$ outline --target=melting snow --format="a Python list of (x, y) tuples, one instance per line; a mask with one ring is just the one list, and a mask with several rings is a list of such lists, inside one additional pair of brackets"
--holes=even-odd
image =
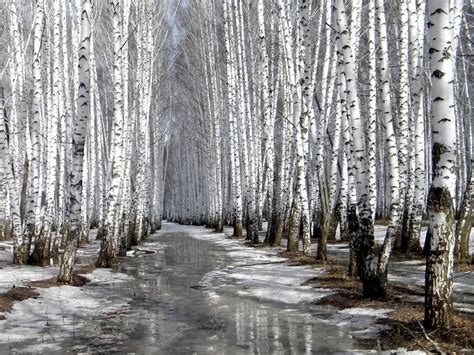
[(29, 282), (47, 279), (53, 277), (57, 275), (59, 270), (58, 267), (50, 267), (28, 266), (21, 266), (9, 265), (0, 270), (0, 292), (6, 292), (14, 286), (21, 286)]
[(388, 313), (389, 313), (393, 310), (389, 309), (379, 309), (359, 308), (349, 308), (339, 311), (340, 314), (358, 315), (363, 316), (369, 316), (373, 317), (386, 318)]
[[(226, 237), (222, 234), (212, 233), (202, 227), (195, 227), (179, 226), (177, 231), (189, 233), (194, 238), (208, 241), (221, 246), (228, 250), (227, 254), (233, 259), (233, 263), (223, 270), (210, 272), (202, 281), (203, 285), (212, 288), (214, 292), (220, 288), (237, 284), (241, 287), (236, 293), (241, 296), (252, 297), (263, 300), (293, 304), (309, 303), (314, 302), (331, 293), (331, 290), (324, 290), (301, 285), (307, 281), (325, 272), (321, 269), (317, 269), (306, 266), (291, 266), (287, 264), (285, 259), (276, 255), (281, 249), (259, 248), (250, 248), (244, 245), (242, 240), (236, 240)], [(176, 225), (169, 226), (174, 230)]]
[[(34, 299), (28, 299), (21, 302), (16, 302), (11, 313), (5, 313), (6, 321), (0, 322), (0, 343), (31, 342), (31, 348), (22, 348), (23, 351), (43, 351), (47, 352), (60, 350), (61, 341), (73, 339), (75, 333), (85, 321), (101, 315), (109, 313), (115, 310), (127, 308), (130, 299), (126, 297), (116, 297), (110, 298), (106, 297), (107, 293), (104, 289), (108, 284), (124, 282), (130, 276), (102, 269), (87, 275), (91, 280), (90, 286), (95, 283), (96, 287), (81, 288), (68, 286), (53, 287), (44, 289), (36, 289), (40, 296)], [(48, 278), (51, 273), (49, 268), (44, 268), (43, 278)], [(39, 276), (38, 272), (33, 276)]]

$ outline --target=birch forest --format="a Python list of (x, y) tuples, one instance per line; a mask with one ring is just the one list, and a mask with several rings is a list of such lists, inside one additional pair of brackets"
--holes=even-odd
[[(85, 271), (77, 265), (85, 250), (93, 250), (88, 263), (93, 276), (103, 268), (115, 272), (135, 253), (150, 253), (141, 273), (152, 272), (155, 236), (206, 230), (214, 239), (238, 241), (250, 253), (263, 251), (327, 273), (338, 264), (342, 281), (356, 286), (361, 302), (379, 302), (389, 308), (399, 283), (410, 284), (410, 273), (391, 277), (399, 265), (420, 265), (419, 298), (420, 312), (413, 316), (421, 338), (429, 344), (424, 350), (445, 351), (429, 332), (459, 329), (457, 318), (474, 325), (474, 278), (466, 280), (462, 301), (455, 300), (458, 273), (473, 271), (473, 114), (474, 5), (467, 0), (0, 0), (0, 248), (12, 251), (1, 264), (0, 279), (7, 280), (1, 271), (48, 270), (56, 288), (72, 287)], [(223, 353), (271, 353), (273, 348), (249, 348), (240, 352), (222, 348)], [(173, 353), (171, 348), (136, 350), (140, 353)], [(247, 268), (246, 277), (255, 281), (258, 269)], [(289, 294), (283, 302), (306, 307)], [(290, 344), (279, 350), (305, 352)], [(199, 284), (192, 292), (210, 287)], [(213, 353), (198, 347), (197, 353)], [(284, 275), (292, 279), (291, 267)], [(334, 252), (343, 247), (348, 253)]]

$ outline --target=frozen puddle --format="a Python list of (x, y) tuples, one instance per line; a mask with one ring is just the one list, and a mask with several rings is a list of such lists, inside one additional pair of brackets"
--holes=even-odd
[[(283, 258), (276, 255), (279, 250), (250, 248), (221, 234), (214, 234), (203, 228), (164, 223), (161, 231), (147, 240), (140, 248), (152, 253), (131, 253), (129, 257), (120, 259), (116, 270), (98, 270), (86, 275), (92, 281), (79, 289), (66, 286), (38, 290), (40, 297), (16, 303), (13, 312), (6, 314), (7, 319), (0, 322), (0, 353), (44, 353), (48, 354), (81, 353), (114, 353), (159, 354), (203, 353), (228, 354), (287, 353), (352, 353), (357, 349), (377, 349), (376, 337), (381, 328), (376, 323), (377, 319), (385, 317), (388, 310), (349, 309), (341, 310), (326, 306), (318, 306), (313, 303), (331, 291), (301, 285), (306, 281), (318, 275), (321, 270), (303, 266), (289, 266)], [(3, 289), (11, 288), (12, 283), (19, 285), (31, 279), (47, 278), (57, 273), (56, 268), (15, 270), (7, 268), (0, 271)], [(92, 259), (98, 245), (95, 241), (80, 252), (81, 260)]]

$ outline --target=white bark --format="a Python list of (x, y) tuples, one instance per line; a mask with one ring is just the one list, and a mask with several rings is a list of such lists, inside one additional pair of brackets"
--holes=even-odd
[(267, 196), (263, 195), (260, 203), (261, 205), (260, 210), (262, 210), (265, 199), (268, 197), (268, 207), (269, 223), (267, 233), (268, 237), (272, 228), (271, 224), (272, 220), (270, 216), (272, 216), (273, 200), (274, 193), (273, 189), (275, 152), (274, 151), (274, 133), (273, 129), (275, 122), (272, 113), (272, 103), (269, 86), (269, 79), (270, 75), (269, 60), (267, 50), (267, 40), (265, 28), (265, 9), (263, 0), (258, 0), (259, 51), (260, 71), (260, 95), (262, 101), (263, 131), (263, 143), (265, 167), (264, 176), (265, 186), (263, 190), (267, 192)]
[(41, 69), (42, 61), (42, 40), (45, 17), (44, 10), (44, 0), (37, 0), (35, 3), (35, 18), (33, 38), (33, 80), (32, 115), (31, 130), (30, 134), (31, 138), (31, 142), (30, 171), (30, 186), (29, 203), (27, 217), (28, 233), (32, 236), (36, 235), (39, 231), (37, 228), (40, 222), (40, 202), (41, 182), (40, 177), (41, 147), (42, 143), (41, 138), (41, 123), (44, 119), (43, 98), (43, 78)]
[(114, 87), (112, 132), (110, 185), (108, 195), (108, 201), (107, 214), (104, 225), (106, 235), (101, 245), (101, 251), (97, 262), (98, 266), (106, 267), (110, 265), (118, 254), (118, 244), (121, 204), (121, 184), (123, 180), (123, 173), (125, 169), (125, 160), (123, 148), (124, 128), (123, 105), (123, 87), (122, 70), (123, 62), (122, 53), (121, 10), (120, 1), (116, 0), (112, 0), (111, 3), (113, 13), (112, 17), (113, 33), (113, 51), (114, 55), (113, 68), (113, 81)]
[(388, 164), (389, 214), (389, 224), (382, 249), (377, 266), (379, 278), (382, 283), (382, 287), (386, 288), (388, 260), (392, 250), (397, 235), (400, 231), (400, 192), (399, 151), (397, 144), (397, 139), (394, 127), (394, 121), (392, 113), (392, 106), (390, 92), (390, 82), (388, 60), (388, 45), (386, 21), (385, 13), (382, 0), (376, 0), (376, 9), (378, 20), (379, 49), (380, 85), (381, 109), (388, 159)]
[(10, 207), (9, 205), (12, 226), (13, 238), (13, 262), (17, 264), (24, 264), (28, 255), (26, 249), (26, 239), (24, 235), (20, 212), (20, 199), (17, 197), (20, 196), (20, 191), (18, 188), (14, 167), (14, 159), (10, 152), (8, 142), (9, 138), (7, 134), (7, 121), (5, 113), (5, 104), (3, 90), (1, 88), (0, 97), (0, 153), (1, 161), (7, 182), (7, 189), (10, 203)]
[(233, 211), (234, 237), (238, 238), (242, 238), (242, 196), (240, 174), (240, 161), (238, 147), (239, 143), (238, 138), (236, 118), (237, 112), (236, 93), (237, 89), (236, 84), (236, 70), (235, 55), (231, 45), (230, 38), (233, 38), (234, 32), (231, 21), (229, 0), (223, 0), (224, 10), (224, 24), (226, 56), (227, 80), (227, 86), (229, 105), (229, 120), (230, 130), (229, 134), (230, 150), (230, 169), (233, 200)]
[(406, 201), (406, 196), (408, 184), (409, 162), (409, 156), (408, 152), (410, 139), (409, 132), (409, 124), (411, 120), (411, 94), (409, 72), (410, 74), (409, 62), (409, 22), (407, 0), (402, 0), (400, 4), (400, 45), (399, 49), (400, 83), (400, 98), (398, 124), (398, 138), (399, 160), (400, 184), (400, 195), (402, 208), (407, 208), (407, 204), (411, 204), (411, 201)]
[(454, 252), (454, 205), (453, 200), (456, 190), (456, 175), (455, 171), (456, 153), (456, 121), (454, 107), (454, 75), (452, 37), (451, 30), (452, 22), (449, 15), (451, 2), (440, 0), (433, 0), (428, 3), (428, 41), (430, 57), (432, 150), (433, 162), (433, 178), (428, 199), (428, 214), (430, 222), (428, 231), (429, 239), (429, 252), (427, 258), (425, 296), (425, 326), (432, 328), (450, 328), (452, 324), (452, 279)]
[(62, 282), (68, 283), (72, 282), (72, 270), (74, 263), (78, 244), (81, 238), (82, 224), (82, 204), (84, 196), (83, 191), (84, 182), (83, 181), (84, 159), (87, 128), (90, 120), (90, 99), (91, 77), (90, 75), (91, 27), (92, 5), (90, 0), (83, 0), (81, 6), (81, 28), (79, 52), (78, 69), (77, 110), (77, 115), (74, 126), (74, 130), (72, 142), (73, 154), (72, 163), (73, 161), (69, 183), (69, 210), (67, 214), (68, 220), (66, 246), (59, 273), (58, 280)]
[(23, 37), (21, 29), (20, 16), (16, 1), (11, 1), (9, 7), (9, 12), (10, 26), (9, 26), (11, 42), (9, 45), (11, 56), (10, 70), (11, 92), (11, 106), (9, 122), (9, 129), (11, 133), (11, 141), (9, 145), (10, 153), (13, 159), (15, 178), (18, 191), (20, 191), (23, 183), (23, 179), (25, 175), (24, 167), (25, 161), (25, 147), (26, 127), (27, 123), (24, 99), (25, 81), (25, 75), (24, 70), (25, 66), (23, 54), (24, 47), (23, 44)]
[(369, 201), (372, 212), (372, 218), (375, 219), (377, 196), (376, 163), (376, 155), (377, 141), (376, 137), (377, 119), (377, 58), (376, 35), (376, 20), (377, 16), (376, 11), (376, 1), (369, 1), (368, 18), (368, 39), (369, 65), (368, 69), (369, 85), (368, 120), (367, 126), (368, 154), (368, 169)]

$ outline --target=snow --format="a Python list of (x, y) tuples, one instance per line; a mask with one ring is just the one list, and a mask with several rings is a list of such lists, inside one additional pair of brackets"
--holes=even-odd
[[(35, 292), (39, 293), (39, 297), (27, 299), (20, 302), (15, 302), (12, 311), (4, 314), (6, 321), (0, 321), (0, 344), (13, 344), (17, 342), (23, 342), (22, 353), (40, 353), (61, 352), (61, 342), (73, 339), (80, 329), (85, 320), (103, 316), (121, 309), (127, 309), (130, 299), (125, 296), (107, 298), (108, 290), (111, 285), (120, 285), (133, 277), (121, 273), (117, 273), (107, 269), (98, 269), (86, 275), (90, 282), (84, 287), (61, 286), (46, 288), (36, 288)], [(51, 267), (7, 265), (0, 269), (0, 293), (6, 292), (14, 286), (26, 286), (29, 282), (48, 279), (57, 276), (59, 270), (58, 266)], [(79, 249), (78, 254), (79, 260), (82, 261), (96, 257), (101, 242), (93, 240), (89, 244)], [(5, 241), (0, 244), (0, 262), (11, 263), (12, 257), (11, 241)]]
[(23, 266), (9, 265), (0, 270), (0, 291), (1, 293), (5, 292), (9, 290), (14, 286), (20, 286), (24, 285), (29, 282), (47, 279), (52, 277), (57, 276), (59, 270), (58, 267), (50, 267), (28, 266)]
[[(228, 254), (235, 261), (225, 269), (211, 272), (203, 279), (202, 284), (212, 289), (207, 292), (212, 303), (218, 303), (219, 297), (219, 290), (233, 284), (239, 285), (240, 289), (236, 291), (239, 296), (291, 305), (310, 304), (334, 292), (311, 286), (303, 286), (305, 282), (323, 273), (325, 271), (305, 266), (292, 266), (282, 258), (276, 255), (283, 248), (269, 249), (251, 248), (244, 246), (242, 241), (227, 238), (215, 233), (209, 233), (205, 228), (184, 227), (189, 234), (194, 238), (206, 240), (224, 247), (228, 250)], [(337, 312), (327, 319), (328, 323), (340, 326), (349, 326), (353, 329), (358, 329), (351, 332), (354, 336), (361, 338), (372, 338), (388, 326), (377, 324), (377, 319), (386, 318), (391, 309), (348, 308)], [(409, 260), (400, 262), (391, 262), (390, 267), (389, 280), (423, 287), (425, 264), (424, 260)], [(456, 273), (454, 287), (456, 298), (455, 307), (461, 311), (474, 313), (474, 278), (471, 273)], [(377, 243), (382, 243), (388, 226), (375, 225), (375, 238)], [(328, 249), (333, 252), (342, 253), (349, 252), (348, 245), (340, 243), (336, 245), (328, 244)], [(419, 304), (423, 302), (423, 296), (406, 296)], [(423, 228), (420, 242), (424, 243), (427, 228)], [(474, 230), (470, 244), (474, 244)], [(231, 234), (232, 230), (227, 230), (227, 234)], [(313, 245), (314, 253), (317, 246)], [(174, 228), (182, 229), (173, 225)]]
[(321, 269), (315, 269), (308, 266), (293, 266), (288, 264), (286, 259), (275, 255), (282, 250), (277, 248), (273, 249), (267, 248), (251, 248), (244, 245), (242, 240), (236, 240), (226, 237), (222, 234), (212, 233), (202, 227), (171, 226), (182, 232), (183, 230), (195, 239), (205, 240), (223, 247), (228, 251), (227, 255), (234, 261), (223, 270), (210, 272), (202, 281), (201, 285), (210, 288), (216, 289), (232, 285), (238, 285), (241, 289), (237, 291), (238, 296), (251, 297), (261, 300), (293, 304), (312, 303), (333, 292), (329, 290), (318, 289), (301, 284), (325, 272)]
[(0, 263), (7, 263), (11, 262), (11, 260), (13, 253), (13, 248), (12, 241), (3, 241), (1, 242), (0, 243)]
[(87, 277), (90, 281), (89, 285), (93, 285), (97, 284), (104, 285), (117, 284), (124, 283), (128, 281), (133, 280), (133, 277), (122, 273), (112, 272), (108, 269), (96, 269), (91, 273), (87, 274)]
[(387, 318), (388, 314), (393, 311), (390, 309), (373, 309), (357, 307), (355, 308), (348, 308), (334, 312), (327, 318), (322, 321), (329, 324), (337, 324), (338, 327), (348, 327), (356, 329), (350, 332), (354, 337), (365, 339), (371, 339), (376, 337), (380, 332), (390, 328), (386, 325), (377, 324), (377, 319)]
[(307, 287), (301, 286), (296, 290), (290, 288), (272, 285), (260, 287), (261, 286), (253, 285), (250, 289), (245, 291), (239, 291), (238, 294), (242, 296), (249, 296), (257, 298), (261, 300), (279, 302), (289, 304), (300, 304), (313, 302), (330, 294), (332, 292), (324, 290), (324, 292), (315, 292), (313, 288), (308, 286)]
[[(96, 287), (83, 288), (67, 286), (53, 287), (35, 290), (41, 295), (34, 299), (28, 299), (21, 302), (15, 302), (11, 313), (5, 313), (6, 321), (0, 322), (0, 343), (31, 342), (31, 346), (21, 349), (25, 352), (42, 352), (61, 351), (61, 342), (73, 339), (84, 321), (99, 316), (105, 316), (111, 312), (127, 309), (130, 299), (124, 296), (120, 298), (107, 298), (106, 286), (112, 284), (118, 284), (123, 282), (130, 276), (102, 269), (87, 275), (91, 280), (90, 286), (96, 285)], [(43, 279), (50, 276), (50, 268), (44, 268)], [(38, 272), (33, 276), (39, 276)]]
[(361, 316), (369, 316), (382, 318), (386, 318), (388, 313), (389, 313), (393, 310), (389, 309), (377, 309), (359, 308), (355, 307), (357, 308), (349, 308), (339, 311), (340, 314), (358, 315)]
[[(262, 300), (277, 302), (288, 304), (312, 303), (331, 293), (331, 291), (301, 285), (306, 281), (319, 275), (325, 271), (308, 267), (292, 266), (276, 255), (283, 248), (267, 249), (251, 248), (244, 246), (242, 241), (226, 238), (219, 234), (211, 233), (207, 230), (199, 227), (170, 225), (165, 228), (188, 233), (194, 238), (208, 241), (225, 247), (229, 254), (235, 261), (225, 269), (210, 273), (203, 281), (203, 285), (210, 286), (213, 281), (220, 287), (235, 283), (244, 288), (237, 291), (240, 296), (251, 297)], [(423, 287), (424, 283), (425, 262), (421, 260), (411, 260), (399, 262), (392, 262), (390, 266), (389, 281), (394, 282), (407, 283)], [(470, 295), (474, 294), (474, 282), (470, 275), (455, 274), (454, 292), (461, 295), (461, 302), (454, 303), (460, 310), (474, 313), (474, 302), (465, 302), (467, 294), (468, 299), (474, 301)], [(388, 226), (375, 225), (374, 230), (376, 243), (382, 244)], [(328, 244), (328, 248), (332, 253), (349, 252), (348, 245), (340, 243), (336, 245)], [(424, 227), (421, 234), (421, 243), (423, 243), (428, 229)], [(470, 243), (474, 245), (474, 229)], [(232, 234), (231, 229), (227, 229), (227, 234)], [(318, 245), (313, 245), (314, 253)], [(217, 284), (214, 280), (220, 280)], [(245, 267), (246, 263), (251, 266)], [(217, 298), (214, 293), (213, 298)]]

